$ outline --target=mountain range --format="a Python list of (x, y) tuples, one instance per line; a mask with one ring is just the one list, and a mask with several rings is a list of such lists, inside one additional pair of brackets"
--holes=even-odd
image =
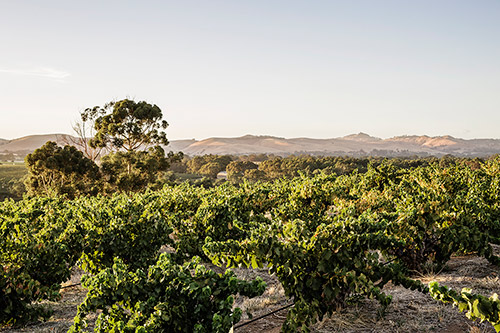
[[(423, 156), (442, 156), (448, 154), (458, 156), (485, 157), (500, 153), (500, 139), (463, 139), (450, 136), (438, 136), (432, 137), (424, 135), (399, 136), (386, 139), (377, 138), (364, 133), (359, 133), (341, 137), (328, 139), (298, 138), (284, 138), (272, 136), (264, 136), (246, 135), (241, 137), (227, 138), (210, 138), (202, 140), (172, 140), (165, 150), (175, 152), (182, 151), (187, 155), (191, 156), (209, 154), (231, 154), (236, 155), (265, 153), (283, 156), (294, 154), (337, 155), (364, 156), (368, 155), (385, 156), (412, 156), (416, 155)], [(49, 140), (63, 144), (68, 141), (68, 135), (62, 134), (50, 134), (46, 135), (33, 135), (11, 140), (0, 139), (0, 153), (10, 152), (21, 154), (25, 154), (33, 151)]]

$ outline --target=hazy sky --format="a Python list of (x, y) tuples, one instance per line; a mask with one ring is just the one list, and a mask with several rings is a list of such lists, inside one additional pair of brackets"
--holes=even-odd
[(159, 1), (54, 1), (0, 0), (0, 138), (13, 138), (31, 134), (54, 133), (71, 133), (71, 124), (85, 108), (128, 97), (158, 104), (170, 125), (167, 134), (170, 139), (239, 136), (246, 134), (325, 138), (363, 132), (383, 138), (404, 134), (451, 135), (464, 138), (485, 137), (500, 138), (500, 0), (426, 0), (264, 1)]

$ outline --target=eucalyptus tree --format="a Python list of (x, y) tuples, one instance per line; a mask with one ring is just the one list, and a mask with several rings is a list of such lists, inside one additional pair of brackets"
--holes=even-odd
[(168, 126), (167, 121), (163, 120), (163, 115), (161, 109), (156, 105), (148, 103), (144, 101), (136, 102), (133, 100), (125, 99), (119, 101), (107, 103), (104, 107), (95, 109), (100, 116), (95, 119), (94, 127), (96, 131), (95, 135), (90, 141), (91, 147), (106, 147), (113, 150), (124, 150), (128, 152), (139, 150), (144, 150), (154, 145), (168, 145), (168, 140), (164, 131)]

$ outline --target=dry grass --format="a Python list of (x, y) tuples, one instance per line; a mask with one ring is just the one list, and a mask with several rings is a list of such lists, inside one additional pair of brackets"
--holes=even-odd
[[(356, 305), (337, 312), (332, 316), (312, 326), (312, 332), (324, 333), (329, 332), (381, 332), (385, 333), (394, 332), (432, 332), (455, 333), (463, 332), (476, 333), (496, 332), (489, 323), (472, 322), (450, 305), (446, 305), (433, 300), (430, 296), (398, 286), (389, 284), (384, 287), (384, 292), (393, 296), (393, 300), (382, 319), (378, 317), (379, 304), (375, 301), (365, 300)], [(474, 292), (489, 296), (493, 293), (500, 293), (500, 269), (490, 264), (483, 258), (472, 256), (453, 257), (442, 271), (418, 277), (414, 277), (425, 283), (435, 280), (458, 290), (464, 287), (472, 288)], [(281, 288), (281, 303), (272, 295), (265, 294), (259, 298), (238, 304), (244, 310), (248, 303), (255, 315), (262, 315), (288, 303)], [(239, 333), (262, 332), (279, 332), (286, 315), (286, 310), (236, 330)], [(269, 277), (270, 283), (270, 289), (276, 293), (281, 287), (276, 279)], [(263, 306), (260, 310), (255, 304), (260, 304)]]

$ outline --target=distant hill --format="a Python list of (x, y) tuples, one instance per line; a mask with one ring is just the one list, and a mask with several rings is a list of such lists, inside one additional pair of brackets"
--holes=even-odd
[[(364, 133), (359, 133), (341, 137), (328, 139), (294, 138), (287, 139), (279, 137), (247, 135), (240, 137), (229, 138), (217, 137), (200, 140), (172, 140), (169, 145), (165, 147), (166, 151), (182, 151), (189, 156), (208, 154), (232, 154), (236, 155), (265, 153), (283, 156), (294, 154), (334, 155), (365, 156), (369, 155), (380, 156), (442, 156), (448, 154), (457, 156), (486, 157), (496, 154), (500, 154), (500, 139), (463, 139), (450, 136), (399, 136), (387, 139), (377, 138)], [(0, 152), (31, 152), (38, 148), (48, 141), (55, 141), (63, 145), (69, 136), (62, 134), (52, 134), (48, 135), (33, 135), (11, 140), (0, 139)]]
[(371, 136), (365, 133), (359, 132), (361, 133), (348, 135), (343, 137), (344, 140), (349, 140), (363, 142), (374, 142), (381, 141), (382, 139), (374, 137)]
[(64, 144), (66, 138), (71, 136), (64, 134), (49, 134), (47, 135), (35, 135), (27, 136), (11, 140), (3, 140), (7, 142), (0, 142), (0, 152), (6, 152), (4, 151), (13, 152), (31, 152), (40, 147), (48, 141), (54, 141), (60, 144)]
[[(385, 156), (442, 156), (448, 154), (459, 156), (486, 157), (500, 153), (500, 139), (473, 139), (469, 140), (445, 136), (430, 137), (426, 136), (402, 136), (386, 139), (376, 138), (364, 133), (360, 133), (337, 138), (328, 139), (294, 138), (288, 139), (270, 136), (257, 136), (249, 135), (233, 138), (210, 138), (194, 142), (179, 149), (188, 155), (219, 154), (249, 154), (264, 153), (284, 156), (294, 154), (337, 155), (364, 156), (368, 155)], [(166, 148), (177, 152), (173, 145)]]
[(191, 145), (197, 142), (196, 141), (195, 139), (190, 139), (192, 140), (176, 140), (170, 141), (168, 146), (165, 147), (166, 151), (170, 151), (170, 150), (178, 152), (178, 151), (182, 151)]

